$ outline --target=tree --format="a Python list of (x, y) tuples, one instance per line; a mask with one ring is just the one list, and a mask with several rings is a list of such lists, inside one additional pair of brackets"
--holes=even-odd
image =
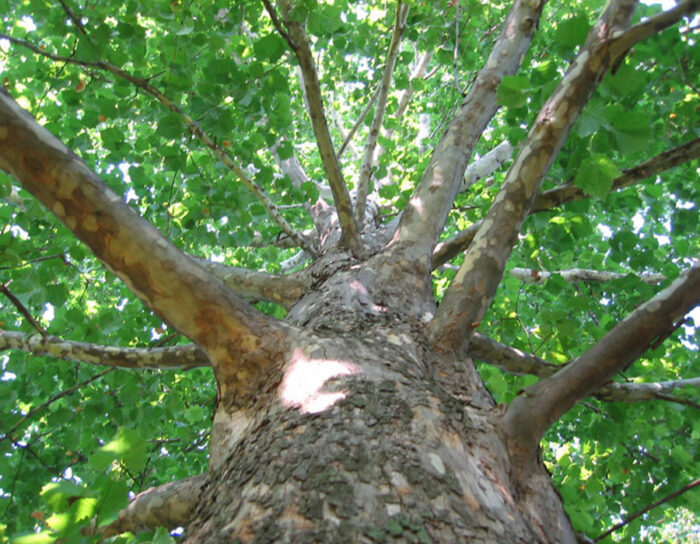
[[(2, 442), (0, 497), (5, 535), (31, 530), (15, 542), (115, 540), (168, 541), (167, 530), (185, 526), (183, 542), (573, 542), (596, 536), (620, 521), (616, 536), (653, 539), (692, 525), (698, 458), (698, 346), (688, 314), (700, 301), (697, 162), (698, 55), (691, 23), (699, 2), (686, 0), (666, 10), (626, 0), (581, 3), (516, 0), (510, 5), (477, 1), (370, 3), (257, 2), (11, 1), (5, 5), (0, 46), (4, 89), (0, 96), (0, 212), (6, 226), (0, 231)], [(158, 529), (155, 536), (114, 535)]]

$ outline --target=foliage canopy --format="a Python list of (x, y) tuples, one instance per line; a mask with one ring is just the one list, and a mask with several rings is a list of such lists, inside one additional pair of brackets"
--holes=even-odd
[[(111, 188), (186, 253), (236, 267), (273, 273), (287, 272), (299, 250), (246, 184), (213, 150), (225, 151), (278, 209), (294, 233), (315, 229), (304, 203), (330, 197), (294, 54), (261, 2), (112, 0), (104, 2), (1, 0), (0, 75), (4, 88), (51, 132), (89, 164)], [(582, 112), (543, 182), (543, 192), (569, 183), (585, 192), (584, 198), (537, 212), (527, 217), (492, 305), (479, 324), (479, 333), (555, 364), (570, 362), (602, 338), (613, 326), (693, 264), (699, 248), (697, 161), (681, 164), (617, 189), (615, 180), (644, 161), (690, 142), (697, 158), (700, 52), (696, 46), (697, 20), (685, 20), (637, 44), (604, 79)], [(126, 505), (128, 493), (207, 470), (206, 447), (217, 390), (210, 370), (107, 369), (19, 351), (0, 351), (0, 543), (17, 533), (42, 527), (71, 536), (94, 515), (107, 518)], [(596, 536), (629, 514), (690, 483), (700, 471), (697, 382), (648, 402), (626, 403), (589, 398), (551, 427), (543, 443), (544, 457), (577, 530)], [(36, 335), (38, 330), (19, 309), (25, 308), (44, 332), (65, 339), (108, 345), (149, 347), (188, 343), (150, 311), (57, 220), (10, 176), (0, 172), (0, 282), (7, 296), (0, 297), (0, 329)], [(430, 161), (431, 153), (475, 79), (510, 7), (509, 3), (459, 0), (444, 3), (411, 1), (371, 170), (370, 192), (384, 223), (401, 214)], [(356, 191), (395, 20), (394, 5), (359, 2), (299, 2), (293, 10), (305, 20), (336, 151), (347, 141), (339, 160), (347, 186)], [(518, 74), (504, 77), (496, 93), (500, 107), (474, 148), (473, 160), (506, 141), (514, 148), (499, 167), (457, 196), (440, 239), (446, 241), (485, 218), (530, 127), (573, 60), (604, 5), (603, 1), (549, 2)], [(614, 380), (651, 383), (699, 377), (697, 322), (690, 318)], [(653, 510), (614, 534), (616, 538), (638, 541), (691, 538), (700, 499), (697, 489)], [(498, 403), (508, 403), (537, 377), (512, 375), (484, 360), (478, 370)], [(440, 300), (463, 260), (461, 251), (432, 272), (436, 300)], [(561, 271), (577, 268), (618, 273), (607, 282), (569, 281)], [(516, 275), (519, 269), (555, 272), (541, 283)], [(308, 178), (292, 180), (282, 163), (296, 159)], [(284, 306), (257, 300), (256, 308), (282, 319)], [(660, 13), (662, 6), (641, 4), (632, 22)], [(194, 121), (213, 145), (189, 130), (181, 111)], [(651, 273), (664, 275), (663, 283), (645, 281)], [(155, 89), (175, 108), (169, 108), (148, 90)], [(166, 533), (140, 538), (166, 542)], [(104, 68), (109, 63), (133, 79)]]

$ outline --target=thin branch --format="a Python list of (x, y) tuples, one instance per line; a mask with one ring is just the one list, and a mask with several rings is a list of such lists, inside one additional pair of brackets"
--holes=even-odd
[(7, 287), (7, 284), (0, 283), (0, 290), (11, 302), (19, 312), (32, 326), (36, 330), (43, 336), (48, 335), (45, 330), (31, 314), (27, 308), (23, 304)]
[(510, 276), (519, 279), (525, 283), (543, 283), (552, 276), (557, 275), (568, 282), (606, 282), (624, 278), (631, 274), (636, 276), (641, 281), (648, 284), (657, 284), (667, 280), (663, 274), (643, 273), (638, 274), (630, 273), (628, 274), (576, 268), (557, 271), (547, 271), (514, 267), (509, 271)]
[(687, 313), (700, 303), (700, 264), (687, 270), (669, 286), (635, 310), (609, 332), (598, 342), (575, 360), (554, 375), (527, 388), (511, 402), (504, 416), (505, 427), (509, 442), (509, 450), (524, 470), (536, 457), (537, 445), (549, 426), (579, 401), (595, 391), (607, 382), (617, 373), (627, 368), (660, 338), (664, 338)]
[[(611, 191), (623, 189), (662, 172), (691, 161), (700, 157), (700, 138), (696, 138), (679, 146), (665, 151), (631, 168), (624, 170), (621, 175), (612, 182)], [(545, 211), (563, 204), (589, 197), (583, 190), (573, 184), (564, 184), (552, 189), (541, 193), (535, 201), (530, 213)]]
[(495, 91), (504, 77), (516, 72), (535, 32), (544, 2), (516, 0), (504, 23), (500, 34), (485, 64), (478, 73), (474, 83), (435, 149), (431, 160), (401, 218), (400, 225), (394, 239), (394, 251), (400, 259), (421, 264), (427, 268), (430, 264), (430, 257), (461, 185), (464, 173), (475, 145), (498, 108)]
[(509, 373), (517, 375), (534, 375), (541, 378), (551, 376), (559, 370), (562, 366), (549, 363), (536, 356), (498, 342), (476, 331), (469, 345), (469, 355), (501, 369)]
[(23, 424), (37, 413), (46, 408), (61, 398), (71, 395), (81, 388), (97, 380), (107, 374), (114, 371), (114, 368), (109, 368), (101, 372), (54, 395), (44, 403), (35, 407), (19, 420), (8, 430), (3, 432), (2, 436), (0, 436), (0, 440), (14, 440), (13, 433)]
[(700, 409), (700, 405), (696, 402), (690, 401), (682, 397), (668, 395), (677, 389), (686, 388), (700, 389), (700, 378), (691, 378), (689, 379), (671, 380), (667, 381), (647, 383), (626, 382), (624, 383), (613, 382), (602, 387), (594, 394), (598, 399), (606, 401), (623, 402), (637, 402), (653, 400), (660, 400), (682, 404), (689, 406), (696, 409)]
[(592, 29), (585, 44), (560, 83), (542, 108), (484, 221), (466, 252), (464, 261), (444, 296), (434, 318), (428, 325), (428, 333), (433, 344), (441, 349), (456, 352), (467, 344), (493, 299), (504, 272), (505, 267), (522, 225), (538, 193), (545, 176), (567, 137), (578, 115), (609, 68), (611, 43), (610, 34), (626, 25), (633, 12), (632, 0), (610, 1)]
[(374, 156), (379, 134), (384, 118), (388, 96), (394, 69), (399, 52), (399, 48), (410, 6), (399, 0), (396, 5), (394, 26), (381, 81), (373, 118), (369, 131), (360, 170), (360, 175), (357, 187), (357, 195), (355, 209), (355, 221), (360, 232), (364, 223), (366, 202), (371, 174), (374, 163)]
[[(349, 195), (331, 139), (326, 116), (319, 82), (307, 35), (301, 23), (295, 20), (291, 14), (291, 5), (288, 0), (281, 0), (280, 2), (284, 25), (287, 33), (283, 34), (295, 54), (303, 75), (305, 95), (309, 112), (324, 170), (328, 178), (342, 231), (341, 243), (350, 249), (355, 256), (363, 254), (362, 244), (352, 212), (352, 207)], [(269, 2), (265, 3), (272, 16), (275, 12)]]
[(625, 526), (649, 511), (665, 503), (670, 501), (688, 491), (700, 485), (700, 479), (696, 479), (678, 490), (647, 506), (627, 517), (623, 521), (616, 524), (596, 538), (594, 542), (599, 542), (614, 532)]
[[(613, 181), (611, 191), (619, 190), (630, 186), (650, 177), (700, 157), (700, 137), (686, 143), (663, 152), (647, 160), (632, 168), (623, 171), (622, 175)], [(446, 241), (437, 245), (433, 254), (432, 264), (434, 269), (444, 264), (465, 250), (472, 242), (476, 233), (483, 223), (483, 219)], [(590, 197), (578, 187), (572, 184), (565, 184), (556, 188), (539, 194), (530, 210), (530, 214), (549, 210), (569, 202)]]
[(365, 107), (358, 118), (356, 120), (349, 132), (345, 136), (343, 142), (338, 152), (338, 157), (340, 158), (352, 140), (358, 129), (362, 124), (374, 105), (379, 95), (381, 85), (377, 85)]
[(43, 336), (0, 330), (0, 351), (12, 349), (22, 351), (37, 356), (45, 356), (87, 364), (113, 367), (151, 369), (187, 369), (211, 365), (205, 354), (194, 344), (151, 348), (121, 347), (66, 340), (50, 335)]
[(315, 257), (317, 253), (308, 240), (306, 240), (297, 232), (291, 226), (280, 213), (277, 207), (259, 185), (255, 183), (224, 149), (220, 146), (187, 114), (178, 106), (152, 85), (148, 79), (137, 77), (114, 65), (103, 61), (88, 62), (69, 57), (64, 57), (47, 52), (32, 44), (23, 40), (0, 34), (0, 38), (6, 39), (11, 42), (31, 50), (35, 53), (53, 60), (106, 71), (121, 79), (131, 83), (153, 97), (169, 110), (180, 116), (190, 131), (220, 159), (224, 165), (236, 175), (239, 179), (256, 197), (266, 210), (271, 218), (287, 235), (296, 240), (301, 247), (311, 255)]
[(59, 0), (59, 2), (66, 13), (73, 23), (80, 34), (87, 35), (86, 31), (81, 21), (79, 16), (70, 8), (64, 0)]

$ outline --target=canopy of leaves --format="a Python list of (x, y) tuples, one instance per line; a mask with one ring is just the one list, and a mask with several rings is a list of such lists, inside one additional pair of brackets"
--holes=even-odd
[[(184, 251), (239, 267), (274, 272), (297, 251), (274, 246), (280, 230), (249, 190), (185, 127), (181, 117), (132, 84), (90, 63), (108, 62), (146, 80), (186, 113), (246, 170), (298, 232), (314, 227), (301, 203), (315, 201), (325, 181), (293, 56), (260, 2), (137, 0), (86, 1), (0, 0), (1, 33), (30, 43), (47, 53), (85, 62), (84, 66), (52, 59), (0, 38), (0, 83), (48, 129), (83, 158), (118, 193)], [(629, 274), (606, 284), (568, 283), (556, 274), (541, 286), (506, 277), (480, 330), (498, 340), (555, 363), (567, 362), (601, 338), (613, 325), (659, 289), (638, 279), (642, 272), (662, 273), (672, 281), (699, 251), (697, 164), (674, 169), (617, 192), (609, 189), (622, 170), (698, 136), (700, 49), (692, 46), (697, 29), (684, 22), (636, 46), (605, 80), (585, 109), (544, 183), (544, 191), (569, 181), (592, 197), (529, 217), (508, 266), (555, 270), (577, 267)], [(127, 494), (206, 470), (206, 441), (216, 394), (210, 370), (169, 371), (114, 369), (91, 381), (101, 369), (17, 352), (1, 352), (0, 367), (0, 543), (19, 532), (50, 528), (74, 542), (81, 519), (107, 519), (126, 503)], [(594, 535), (700, 474), (700, 421), (696, 408), (661, 402), (628, 405), (592, 400), (572, 411), (551, 430), (544, 443), (546, 460), (577, 529)], [(57, 221), (10, 178), (0, 172), (0, 280), (49, 334), (68, 339), (124, 346), (167, 345), (182, 342)], [(381, 212), (387, 220), (400, 212), (427, 165), (432, 150), (494, 40), (509, 5), (500, 1), (412, 2), (390, 93), (375, 172)], [(380, 80), (395, 14), (391, 5), (340, 1), (296, 3), (310, 36), (337, 150), (370, 101)], [(506, 139), (516, 148), (583, 41), (603, 1), (551, 1), (519, 74), (505, 79), (498, 92), (501, 107), (475, 150), (481, 156)], [(629, 369), (629, 377), (644, 383), (700, 376), (696, 330), (691, 321)], [(648, 542), (688, 535), (697, 521), (686, 513), (700, 511), (700, 493), (692, 492), (625, 527), (614, 537)], [(444, 233), (446, 239), (484, 217), (506, 173), (504, 168), (458, 197)], [(507, 402), (535, 378), (511, 376), (484, 364), (481, 373), (498, 402)], [(369, 113), (340, 160), (351, 190), (360, 173), (361, 148), (373, 116)], [(36, 332), (7, 298), (0, 298), (0, 329)], [(312, 181), (296, 188), (280, 170), (272, 149), (283, 159), (296, 156)], [(439, 298), (461, 261), (459, 257), (433, 274)], [(426, 76), (411, 79), (411, 71), (426, 53), (432, 54)], [(641, 5), (636, 19), (660, 11), (660, 5)], [(260, 302), (258, 308), (282, 318), (284, 309)], [(407, 111), (398, 110), (406, 92), (412, 93)], [(15, 542), (38, 542), (35, 536), (19, 536)]]

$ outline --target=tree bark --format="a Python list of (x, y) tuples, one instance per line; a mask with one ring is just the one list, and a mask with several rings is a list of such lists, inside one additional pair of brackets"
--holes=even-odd
[(306, 331), (293, 338), (280, 374), (271, 374), (256, 407), (243, 417), (219, 418), (236, 428), (225, 434), (236, 437), (220, 455), (184, 536), (184, 542), (523, 542), (575, 542), (575, 536), (548, 475), (541, 464), (534, 465), (526, 480), (539, 482), (536, 491), (514, 478), (500, 425), (503, 409), (495, 404), (479, 378), (471, 360), (438, 355), (425, 336), (424, 321), (413, 316), (414, 302), (406, 301), (403, 277), (386, 283), (376, 274), (388, 264), (378, 260), (338, 271), (338, 257), (325, 256), (315, 266), (327, 265), (313, 275), (328, 278), (305, 295), (290, 311), (287, 320)]

